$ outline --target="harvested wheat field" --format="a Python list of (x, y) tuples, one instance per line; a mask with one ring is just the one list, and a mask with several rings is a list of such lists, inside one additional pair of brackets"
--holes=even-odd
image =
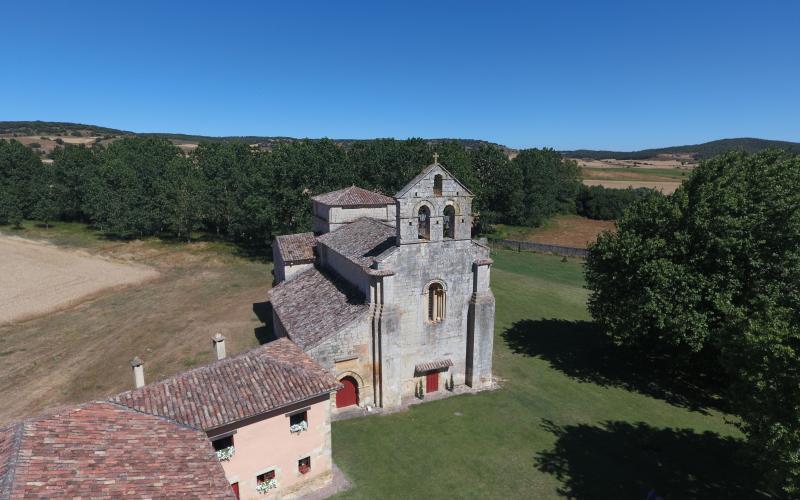
[[(47, 240), (33, 243), (18, 238), (2, 237), (0, 287), (5, 295), (6, 283), (19, 281), (8, 278), (10, 249), (24, 248), (23, 257), (12, 257), (31, 273), (32, 262), (42, 262), (46, 259), (32, 257), (32, 252), (75, 265), (90, 264), (93, 271), (87, 275), (93, 287), (108, 274), (124, 272), (132, 279), (146, 279), (139, 272), (158, 273), (158, 277), (135, 285), (111, 286), (74, 305), (22, 322), (0, 324), (0, 426), (54, 406), (105, 397), (132, 387), (130, 359), (137, 355), (145, 361), (145, 379), (151, 382), (213, 360), (210, 336), (219, 331), (225, 335), (229, 356), (256, 346), (270, 333), (256, 312), (265, 299), (272, 280), (270, 266), (261, 260), (239, 257), (234, 246), (217, 242), (176, 243), (155, 239), (124, 241), (110, 240), (77, 224), (61, 223), (46, 230), (30, 224), (14, 233), (27, 239)], [(38, 273), (59, 276), (64, 268), (49, 260), (47, 269)], [(48, 287), (40, 287), (39, 299), (49, 294)]]
[(106, 291), (142, 283), (157, 277), (159, 272), (149, 267), (113, 261), (78, 251), (61, 249), (47, 243), (0, 234), (0, 324), (9, 323), (28, 319), (72, 306)]
[(665, 194), (672, 194), (681, 184), (681, 182), (649, 181), (606, 180), (591, 179), (584, 179), (583, 184), (590, 186), (600, 186), (617, 189), (638, 188), (644, 187), (660, 191)]

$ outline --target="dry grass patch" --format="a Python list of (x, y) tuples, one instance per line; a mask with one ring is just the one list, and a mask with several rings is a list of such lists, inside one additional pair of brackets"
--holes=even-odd
[(639, 181), (617, 180), (585, 179), (581, 182), (588, 186), (602, 186), (608, 188), (621, 189), (634, 188), (648, 188), (660, 191), (664, 194), (672, 194), (681, 184), (681, 182), (669, 181)]
[(542, 226), (537, 228), (503, 225), (497, 225), (497, 238), (546, 244), (577, 248), (586, 248), (588, 244), (594, 242), (601, 232), (615, 230), (615, 222), (589, 219), (575, 215), (558, 215), (549, 220)]

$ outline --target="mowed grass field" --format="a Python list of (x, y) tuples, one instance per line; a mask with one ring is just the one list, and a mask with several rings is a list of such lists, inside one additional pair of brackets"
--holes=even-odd
[(740, 434), (717, 408), (717, 399), (695, 388), (683, 386), (668, 374), (642, 365), (606, 344), (589, 320), (581, 264), (577, 261), (562, 262), (560, 257), (500, 250), (493, 254), (492, 285), (497, 301), (495, 333), (494, 370), (503, 387), (498, 391), (456, 397), (412, 407), (408, 411), (333, 423), (333, 457), (355, 485), (337, 498), (526, 498), (645, 499), (652, 488), (667, 499), (686, 498), (761, 498), (756, 478), (740, 456)]
[(55, 228), (45, 229), (26, 224), (26, 230), (15, 231), (5, 226), (2, 230), (23, 238), (44, 239), (66, 249), (77, 249), (108, 260), (143, 265), (159, 271), (156, 279), (118, 291), (102, 294), (77, 306), (20, 323), (0, 327), (0, 425), (33, 414), (45, 408), (107, 396), (133, 387), (130, 361), (135, 355), (145, 360), (145, 380), (152, 381), (213, 360), (210, 336), (219, 331), (226, 335), (228, 352), (235, 353), (258, 345), (264, 326), (253, 311), (253, 305), (264, 302), (272, 280), (270, 264), (238, 257), (232, 247), (215, 243), (170, 243), (155, 239), (129, 242), (109, 241), (78, 224), (58, 224)]

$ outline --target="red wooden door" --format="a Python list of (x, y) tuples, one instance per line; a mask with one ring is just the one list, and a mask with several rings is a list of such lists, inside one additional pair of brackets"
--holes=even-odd
[(426, 393), (436, 392), (438, 389), (439, 377), (439, 372), (431, 372), (426, 375)]
[(341, 408), (357, 404), (358, 402), (358, 390), (356, 381), (351, 377), (346, 377), (339, 381), (345, 386), (336, 393), (336, 407)]
[(239, 495), (239, 486), (238, 482), (236, 482), (231, 484), (232, 489), (237, 500), (240, 498)]

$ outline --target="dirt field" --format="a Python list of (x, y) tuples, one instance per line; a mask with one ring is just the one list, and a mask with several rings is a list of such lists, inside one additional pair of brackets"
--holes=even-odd
[(499, 237), (512, 240), (525, 241), (578, 248), (585, 248), (590, 243), (595, 241), (600, 233), (604, 231), (613, 231), (615, 227), (614, 221), (598, 221), (574, 215), (560, 215), (549, 220), (543, 227), (533, 228), (498, 225)]
[(0, 234), (0, 325), (25, 320), (72, 306), (108, 291), (142, 283), (158, 277), (158, 272), (145, 266), (126, 264), (92, 256), (85, 252), (61, 249), (49, 244)]
[(72, 252), (77, 248), (90, 255), (93, 262), (103, 261), (98, 258), (144, 265), (159, 272), (158, 279), (95, 297), (76, 306), (20, 323), (0, 326), (0, 425), (53, 406), (104, 397), (132, 387), (130, 359), (137, 355), (145, 360), (145, 380), (152, 381), (213, 360), (210, 336), (217, 331), (225, 334), (229, 355), (257, 346), (268, 332), (254, 310), (261, 313), (272, 278), (270, 266), (263, 262), (237, 257), (233, 248), (215, 243), (171, 244), (155, 240), (124, 242), (107, 241), (71, 224), (48, 230), (32, 228), (20, 233), (26, 237), (46, 237)]
[(671, 194), (680, 186), (681, 182), (669, 181), (642, 181), (620, 180), (583, 179), (582, 183), (588, 186), (603, 186), (607, 188), (624, 189), (629, 187), (634, 188), (644, 187), (658, 190), (666, 194)]

